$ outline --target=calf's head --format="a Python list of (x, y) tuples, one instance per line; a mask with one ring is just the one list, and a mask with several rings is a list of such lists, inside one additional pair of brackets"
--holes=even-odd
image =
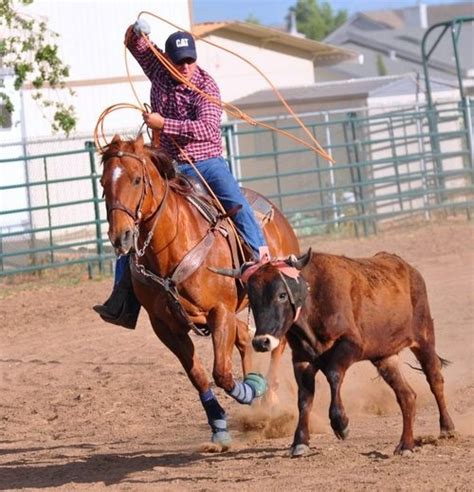
[(256, 325), (256, 332), (252, 343), (255, 350), (260, 352), (271, 351), (279, 345), (281, 339), (296, 320), (307, 295), (308, 289), (306, 282), (300, 275), (300, 271), (309, 261), (311, 257), (311, 248), (307, 253), (297, 258), (291, 257), (282, 261), (269, 262), (264, 264), (248, 277), (247, 285), (249, 301), (254, 317)]

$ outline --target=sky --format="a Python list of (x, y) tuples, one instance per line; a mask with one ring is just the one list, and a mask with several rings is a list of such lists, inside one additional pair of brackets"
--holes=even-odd
[[(210, 21), (229, 20), (238, 20), (243, 21), (251, 14), (257, 18), (264, 25), (282, 25), (289, 8), (296, 4), (297, 0), (193, 0), (193, 23)], [(414, 6), (418, 3), (417, 0), (327, 0), (331, 5), (335, 11), (342, 9), (346, 9), (349, 15), (358, 11), (393, 9)], [(426, 0), (423, 2), (429, 5), (457, 3), (463, 0)], [(318, 1), (322, 4), (322, 0)]]

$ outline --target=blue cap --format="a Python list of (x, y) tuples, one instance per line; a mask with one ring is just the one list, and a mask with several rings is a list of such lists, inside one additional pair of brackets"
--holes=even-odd
[(165, 51), (173, 63), (177, 64), (186, 59), (192, 59), (195, 61), (197, 58), (195, 43), (193, 36), (186, 32), (179, 31), (170, 35), (166, 41), (165, 46)]

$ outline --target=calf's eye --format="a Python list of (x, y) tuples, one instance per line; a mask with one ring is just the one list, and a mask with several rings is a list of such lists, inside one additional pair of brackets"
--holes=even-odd
[(134, 177), (133, 184), (136, 186), (140, 184), (141, 182), (141, 177), (136, 177), (135, 179)]
[(287, 299), (287, 293), (285, 292), (283, 292), (278, 295), (278, 299), (281, 301), (283, 301)]

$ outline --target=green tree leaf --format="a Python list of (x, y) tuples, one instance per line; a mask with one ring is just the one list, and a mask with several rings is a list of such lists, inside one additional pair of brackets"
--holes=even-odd
[[(35, 0), (0, 0), (0, 28), (7, 35), (0, 40), (0, 66), (7, 69), (11, 69), (14, 75), (14, 90), (19, 90), (29, 83), (33, 87), (32, 98), (37, 101), (46, 110), (45, 115), (51, 119), (51, 128), (56, 132), (63, 131), (67, 136), (75, 129), (77, 121), (74, 105), (66, 105), (61, 101), (48, 98), (39, 90), (51, 88), (61, 90), (66, 87), (66, 80), (69, 75), (69, 68), (61, 59), (58, 52), (58, 46), (52, 42), (53, 38), (58, 38), (58, 34), (48, 30), (46, 23), (33, 19), (19, 12), (16, 8), (31, 4)], [(12, 113), (14, 109), (11, 100), (1, 86), (0, 97), (7, 112)], [(67, 89), (70, 96), (74, 94), (71, 90)]]
[(335, 13), (329, 3), (325, 1), (320, 4), (317, 0), (297, 0), (296, 4), (290, 8), (286, 19), (288, 27), (290, 27), (291, 12), (295, 14), (296, 22), (298, 31), (307, 37), (314, 40), (321, 41), (341, 25), (347, 20), (347, 10), (340, 10)]

